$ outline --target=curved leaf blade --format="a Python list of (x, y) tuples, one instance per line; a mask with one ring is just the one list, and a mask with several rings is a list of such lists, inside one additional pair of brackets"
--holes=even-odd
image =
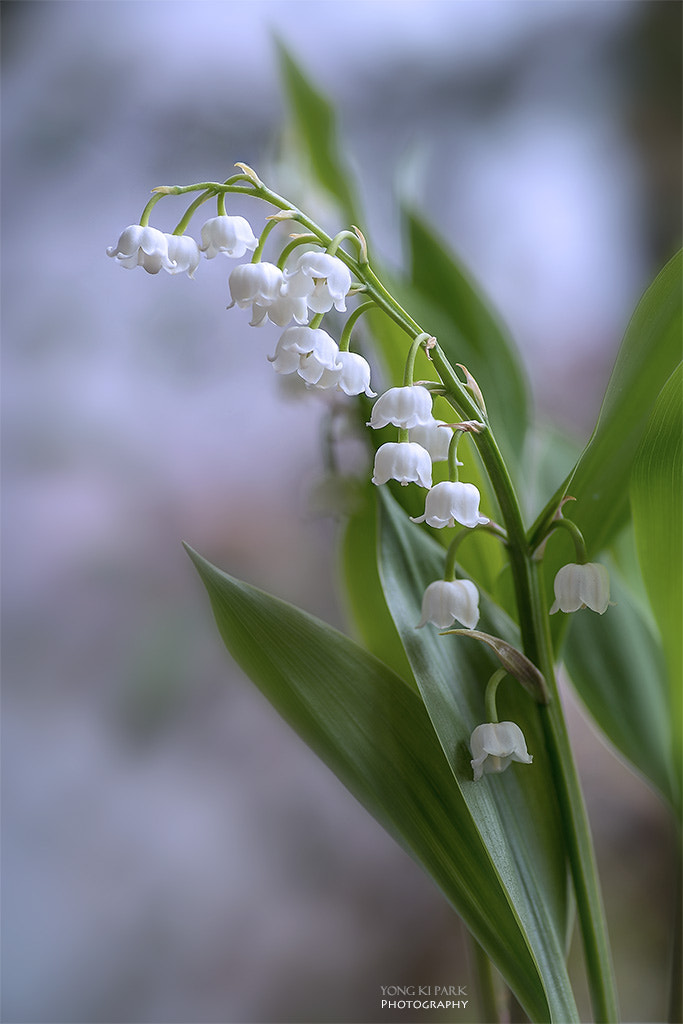
[[(563, 494), (569, 493), (577, 500), (564, 511), (582, 530), (590, 558), (596, 556), (614, 540), (629, 518), (629, 482), (635, 454), (660, 391), (681, 358), (682, 302), (682, 255), (680, 250), (663, 269), (642, 297), (629, 324), (610, 378), (597, 424), (589, 441), (572, 472), (547, 505), (531, 532), (536, 540), (541, 536)], [(571, 545), (553, 538), (546, 551), (547, 580), (550, 584), (559, 566), (571, 559)]]
[(616, 604), (601, 616), (586, 610), (572, 614), (563, 659), (573, 685), (587, 710), (612, 744), (671, 802), (676, 803), (677, 775), (671, 762), (670, 715), (661, 647), (616, 570), (610, 566), (612, 600)]
[(417, 294), (409, 297), (409, 308), (425, 325), (425, 329), (437, 335), (441, 346), (452, 365), (465, 364), (479, 384), (483, 392), (496, 434), (507, 456), (520, 462), (528, 420), (528, 387), (520, 356), (510, 338), (474, 285), (452, 254), (422, 219), (412, 212), (403, 212), (409, 245), (411, 281)]
[(681, 735), (683, 672), (683, 647), (681, 643), (681, 625), (683, 621), (683, 583), (681, 579), (681, 567), (683, 563), (683, 469), (683, 365), (679, 365), (660, 393), (635, 457), (631, 482), (631, 501), (638, 558), (650, 603), (658, 625), (667, 664), (669, 684), (669, 708), (675, 751), (680, 755)]
[(516, 911), (501, 885), (490, 851), (482, 841), (448, 765), (423, 704), (414, 691), (382, 663), (340, 633), (306, 613), (223, 573), (187, 548), (207, 590), (222, 639), (237, 662), (293, 728), (311, 746), (355, 796), (428, 871), (510, 985), (533, 1020), (549, 1020), (549, 1006), (532, 953), (523, 934)]
[[(568, 921), (566, 860), (561, 840), (562, 828), (552, 786), (547, 783), (550, 773), (536, 704), (510, 681), (499, 693), (499, 716), (519, 723), (535, 760), (532, 770), (523, 765), (473, 783), (468, 746), (473, 729), (485, 720), (484, 693), (487, 680), (500, 663), (481, 645), (459, 637), (441, 636), (431, 627), (418, 630), (421, 597), (427, 585), (443, 574), (443, 548), (423, 530), (416, 530), (384, 488), (379, 491), (379, 562), (385, 595), (431, 719), (455, 781), (518, 914), (544, 986), (552, 1020), (566, 1022), (578, 1019), (564, 958)], [(481, 594), (481, 629), (520, 646), (517, 628), (498, 607)]]

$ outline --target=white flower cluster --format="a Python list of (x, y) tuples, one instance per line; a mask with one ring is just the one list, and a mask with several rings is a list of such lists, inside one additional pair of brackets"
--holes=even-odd
[[(340, 312), (346, 312), (346, 298), (351, 286), (351, 272), (339, 258), (326, 252), (306, 251), (299, 255), (293, 268), (283, 270), (268, 261), (237, 265), (228, 277), (232, 303), (227, 307), (252, 308), (251, 327), (263, 324), (267, 318), (278, 326), (287, 328), (277, 343), (275, 354), (269, 358), (278, 374), (296, 373), (310, 386), (326, 390), (339, 390), (348, 395), (376, 396), (370, 385), (370, 366), (361, 355), (341, 350), (330, 335), (318, 327), (308, 327), (309, 314), (323, 314), (334, 308)], [(236, 259), (256, 250), (258, 241), (245, 217), (224, 215), (209, 219), (201, 228), (201, 246), (189, 235), (167, 234), (149, 226), (131, 225), (124, 230), (116, 245), (107, 249), (107, 254), (126, 268), (141, 266), (152, 275), (163, 269), (172, 274), (186, 272), (193, 278), (202, 254), (209, 260), (221, 253)], [(293, 319), (297, 326), (287, 327)]]
[[(379, 447), (376, 453), (372, 482), (380, 486), (393, 478), (403, 485), (414, 482), (428, 490), (424, 515), (411, 520), (417, 523), (426, 522), (434, 528), (452, 527), (457, 522), (469, 528), (489, 523), (489, 519), (479, 514), (480, 493), (473, 484), (455, 481), (444, 481), (432, 486), (432, 462), (447, 460), (452, 432), (444, 422), (434, 418), (432, 411), (432, 395), (422, 384), (391, 388), (377, 399), (372, 410), (369, 426), (377, 430), (391, 424), (408, 431), (409, 441), (387, 442)], [(468, 580), (439, 580), (430, 584), (424, 592), (420, 628), (430, 622), (443, 630), (458, 620), (468, 629), (474, 629), (479, 619), (479, 595), (475, 584)]]
[[(351, 273), (343, 260), (329, 252), (303, 251), (288, 269), (259, 259), (267, 227), (260, 243), (246, 218), (219, 213), (201, 226), (201, 244), (187, 234), (169, 234), (143, 224), (129, 225), (106, 253), (128, 269), (139, 266), (152, 275), (163, 269), (171, 275), (186, 272), (192, 278), (203, 256), (209, 260), (220, 254), (239, 259), (248, 252), (255, 253), (253, 262), (236, 266), (229, 275), (230, 307), (251, 308), (250, 326), (258, 327), (268, 320), (284, 330), (269, 361), (278, 374), (298, 374), (309, 387), (376, 398), (371, 388), (369, 363), (361, 356), (341, 347), (319, 326), (321, 317), (333, 308), (343, 313), (352, 283)], [(480, 430), (485, 424), (473, 421), (449, 425), (433, 417), (431, 392), (425, 386), (410, 384), (389, 389), (375, 401), (368, 426), (377, 430), (393, 424), (401, 432), (399, 441), (383, 443), (376, 452), (372, 482), (378, 486), (394, 479), (404, 486), (413, 482), (427, 490), (424, 513), (411, 521), (439, 529), (461, 525), (470, 529), (490, 523), (479, 511), (480, 493), (474, 484), (451, 479), (432, 485), (432, 463), (450, 459), (451, 476), (457, 476), (453, 430)], [(472, 580), (449, 578), (432, 581), (424, 591), (419, 629), (430, 623), (445, 630), (456, 621), (473, 631), (479, 621), (479, 592)], [(474, 781), (489, 773), (503, 772), (512, 761), (531, 764), (522, 732), (515, 723), (494, 721), (477, 726), (470, 737)], [(587, 606), (602, 615), (609, 604), (609, 576), (604, 566), (583, 561), (563, 566), (555, 577), (555, 601), (549, 612), (572, 612)], [(455, 547), (451, 548), (446, 576), (453, 574)], [(342, 338), (347, 337), (360, 310), (354, 313)]]

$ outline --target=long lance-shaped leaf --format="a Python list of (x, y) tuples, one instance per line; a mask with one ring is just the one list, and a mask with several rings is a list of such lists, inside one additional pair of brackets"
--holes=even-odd
[(440, 344), (452, 364), (464, 363), (480, 385), (505, 456), (519, 462), (528, 424), (528, 388), (520, 356), (506, 332), (455, 258), (422, 219), (412, 212), (403, 211), (411, 263), (411, 281), (418, 294), (407, 296), (409, 310), (428, 330), (437, 335)]
[[(484, 842), (448, 764), (423, 703), (413, 690), (386, 666), (342, 634), (303, 611), (227, 575), (188, 549), (209, 595), (220, 633), (231, 655), (294, 729), (318, 754), (346, 786), (431, 875), (500, 971), (533, 1021), (576, 1019), (569, 997), (564, 998), (560, 1015), (555, 990), (563, 986), (564, 968), (561, 954), (556, 963), (557, 986), (549, 994), (531, 943), (523, 931), (515, 902), (502, 882), (496, 862), (504, 861), (509, 837), (491, 828), (491, 845)], [(469, 761), (463, 743), (457, 748), (461, 772)], [(530, 886), (529, 897), (541, 895), (531, 879), (522, 879), (517, 886)], [(526, 839), (531, 850), (537, 845), (532, 829)], [(496, 807), (489, 800), (489, 812), (497, 825)], [(557, 892), (545, 894), (554, 907)], [(549, 873), (538, 863), (543, 879)]]
[(643, 577), (661, 637), (667, 665), (669, 685), (667, 697), (673, 751), (677, 765), (681, 752), (681, 723), (683, 716), (683, 646), (681, 642), (681, 624), (683, 620), (683, 584), (681, 578), (681, 567), (683, 563), (683, 534), (681, 526), (683, 519), (683, 368), (680, 364), (662, 389), (636, 455), (631, 482), (631, 500), (637, 549)]
[(344, 164), (337, 136), (335, 111), (327, 99), (312, 83), (284, 45), (276, 40), (281, 76), (298, 139), (303, 151), (298, 153), (300, 158), (305, 154), (314, 177), (325, 190), (337, 201), (344, 216), (351, 222), (358, 219), (358, 206), (349, 183), (351, 178)]
[[(422, 530), (416, 529), (384, 488), (380, 494), (379, 562), (385, 595), (426, 706), (457, 785), (521, 921), (548, 999), (552, 1020), (566, 1022), (578, 1019), (565, 963), (565, 946), (567, 926), (567, 886), (566, 863), (561, 840), (562, 829), (535, 703), (516, 683), (510, 682), (499, 691), (499, 716), (519, 723), (534, 759), (534, 766), (514, 766), (503, 774), (473, 782), (467, 746), (473, 729), (485, 720), (484, 693), (487, 680), (499, 664), (483, 646), (462, 637), (440, 636), (433, 626), (417, 630), (421, 601), (426, 586), (443, 574), (443, 549)], [(505, 614), (482, 595), (480, 629), (519, 646), (517, 630)]]
[[(542, 536), (562, 495), (568, 493), (577, 500), (564, 511), (582, 530), (590, 557), (596, 556), (614, 539), (629, 518), (629, 482), (635, 455), (660, 391), (681, 359), (681, 325), (683, 292), (681, 279), (682, 259), (680, 251), (662, 270), (642, 298), (628, 327), (607, 388), (597, 425), (591, 438), (570, 475), (550, 501), (532, 529), (532, 544)], [(575, 559), (571, 544), (565, 535), (550, 539), (544, 558), (548, 593), (552, 593), (552, 581), (559, 566)], [(554, 635), (558, 635), (565, 624), (560, 614), (553, 622)]]
[(658, 641), (616, 570), (610, 567), (611, 595), (615, 606), (600, 616), (587, 609), (573, 614), (563, 655), (573, 685), (594, 720), (617, 749), (672, 803), (676, 804), (678, 776), (674, 766), (670, 732), (673, 719), (667, 700), (664, 659)]

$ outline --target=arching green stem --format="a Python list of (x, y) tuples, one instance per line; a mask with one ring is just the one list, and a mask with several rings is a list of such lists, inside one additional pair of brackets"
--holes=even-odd
[(163, 194), (154, 193), (146, 205), (140, 217), (140, 226), (146, 227), (149, 223), (149, 218), (154, 207), (159, 200), (163, 198)]
[(216, 193), (208, 190), (193, 201), (177, 225), (173, 232), (174, 235), (182, 235), (188, 227), (192, 217), (198, 208)]
[(405, 366), (403, 382), (404, 386), (412, 386), (414, 377), (414, 367), (418, 349), (430, 339), (430, 335), (425, 332), (420, 332), (414, 339), (410, 347)]
[(498, 723), (498, 717), (496, 703), (496, 695), (498, 686), (502, 680), (507, 674), (506, 668), (499, 668), (491, 676), (487, 684), (485, 694), (485, 709), (487, 721), (491, 723)]
[(339, 351), (348, 351), (349, 347), (352, 330), (361, 315), (375, 307), (375, 303), (371, 299), (358, 306), (349, 316), (344, 326), (339, 343)]
[(570, 535), (574, 544), (578, 564), (585, 564), (588, 560), (587, 550), (584, 538), (582, 533), (578, 526), (571, 520), (560, 518), (553, 521), (546, 535), (547, 539), (556, 529), (561, 528), (567, 531)]

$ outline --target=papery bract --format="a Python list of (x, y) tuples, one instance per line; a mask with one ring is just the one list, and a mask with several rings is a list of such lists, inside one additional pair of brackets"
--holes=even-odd
[(555, 600), (550, 610), (551, 615), (560, 610), (569, 613), (587, 607), (602, 615), (610, 604), (610, 584), (608, 569), (599, 563), (571, 563), (562, 567), (556, 575), (554, 582)]
[(337, 358), (341, 365), (340, 369), (324, 371), (316, 386), (322, 389), (338, 389), (351, 396), (364, 393), (369, 397), (375, 397), (375, 393), (371, 390), (370, 383), (371, 370), (369, 364), (361, 355), (347, 351), (339, 351)]
[(163, 268), (170, 272), (174, 271), (174, 264), (169, 256), (167, 236), (159, 230), (148, 226), (138, 224), (126, 227), (120, 236), (117, 245), (107, 248), (107, 255), (115, 258), (125, 269), (130, 269), (136, 266), (142, 266), (149, 274), (156, 274)]
[(490, 521), (479, 513), (480, 493), (473, 484), (463, 482), (443, 481), (435, 485), (426, 496), (425, 513), (419, 517), (411, 517), (412, 521), (418, 523), (426, 522), (434, 528), (452, 527), (457, 522), (464, 526), (472, 528), (478, 525), (485, 525)]
[(248, 250), (253, 252), (258, 244), (258, 240), (254, 235), (250, 225), (246, 219), (240, 216), (220, 215), (205, 222), (201, 229), (202, 242), (199, 247), (208, 259), (213, 258), (219, 253), (238, 258), (242, 257)]
[(428, 452), (415, 442), (387, 442), (378, 449), (375, 456), (374, 471), (372, 482), (378, 485), (386, 483), (391, 479), (395, 479), (404, 486), (413, 481), (426, 488), (431, 487), (432, 471), (432, 463)]
[(466, 629), (474, 629), (479, 619), (479, 593), (475, 584), (469, 580), (438, 580), (428, 585), (423, 596), (420, 622), (417, 628), (421, 628), (429, 622), (442, 629), (448, 628), (457, 619)]
[(512, 761), (527, 764), (532, 763), (533, 759), (528, 753), (524, 736), (520, 728), (514, 722), (487, 723), (477, 726), (471, 735), (470, 748), (473, 755), (471, 762), (475, 781), (479, 780), (484, 773), (499, 773), (505, 770)]
[(339, 258), (326, 253), (309, 251), (300, 255), (294, 269), (285, 272), (285, 290), (288, 295), (305, 299), (309, 308), (316, 313), (328, 312), (333, 306), (342, 313), (346, 310), (345, 298), (351, 286), (351, 275), (349, 270)]
[(370, 420), (368, 425), (374, 429), (380, 429), (390, 424), (394, 425), (400, 428), (413, 428), (421, 424), (428, 424), (433, 420), (432, 411), (432, 397), (429, 391), (421, 385), (412, 385), (390, 388), (378, 398), (373, 407)]
[(195, 239), (188, 235), (164, 234), (167, 240), (169, 258), (175, 265), (171, 267), (163, 266), (171, 274), (187, 272), (192, 279), (201, 259), (199, 248)]

